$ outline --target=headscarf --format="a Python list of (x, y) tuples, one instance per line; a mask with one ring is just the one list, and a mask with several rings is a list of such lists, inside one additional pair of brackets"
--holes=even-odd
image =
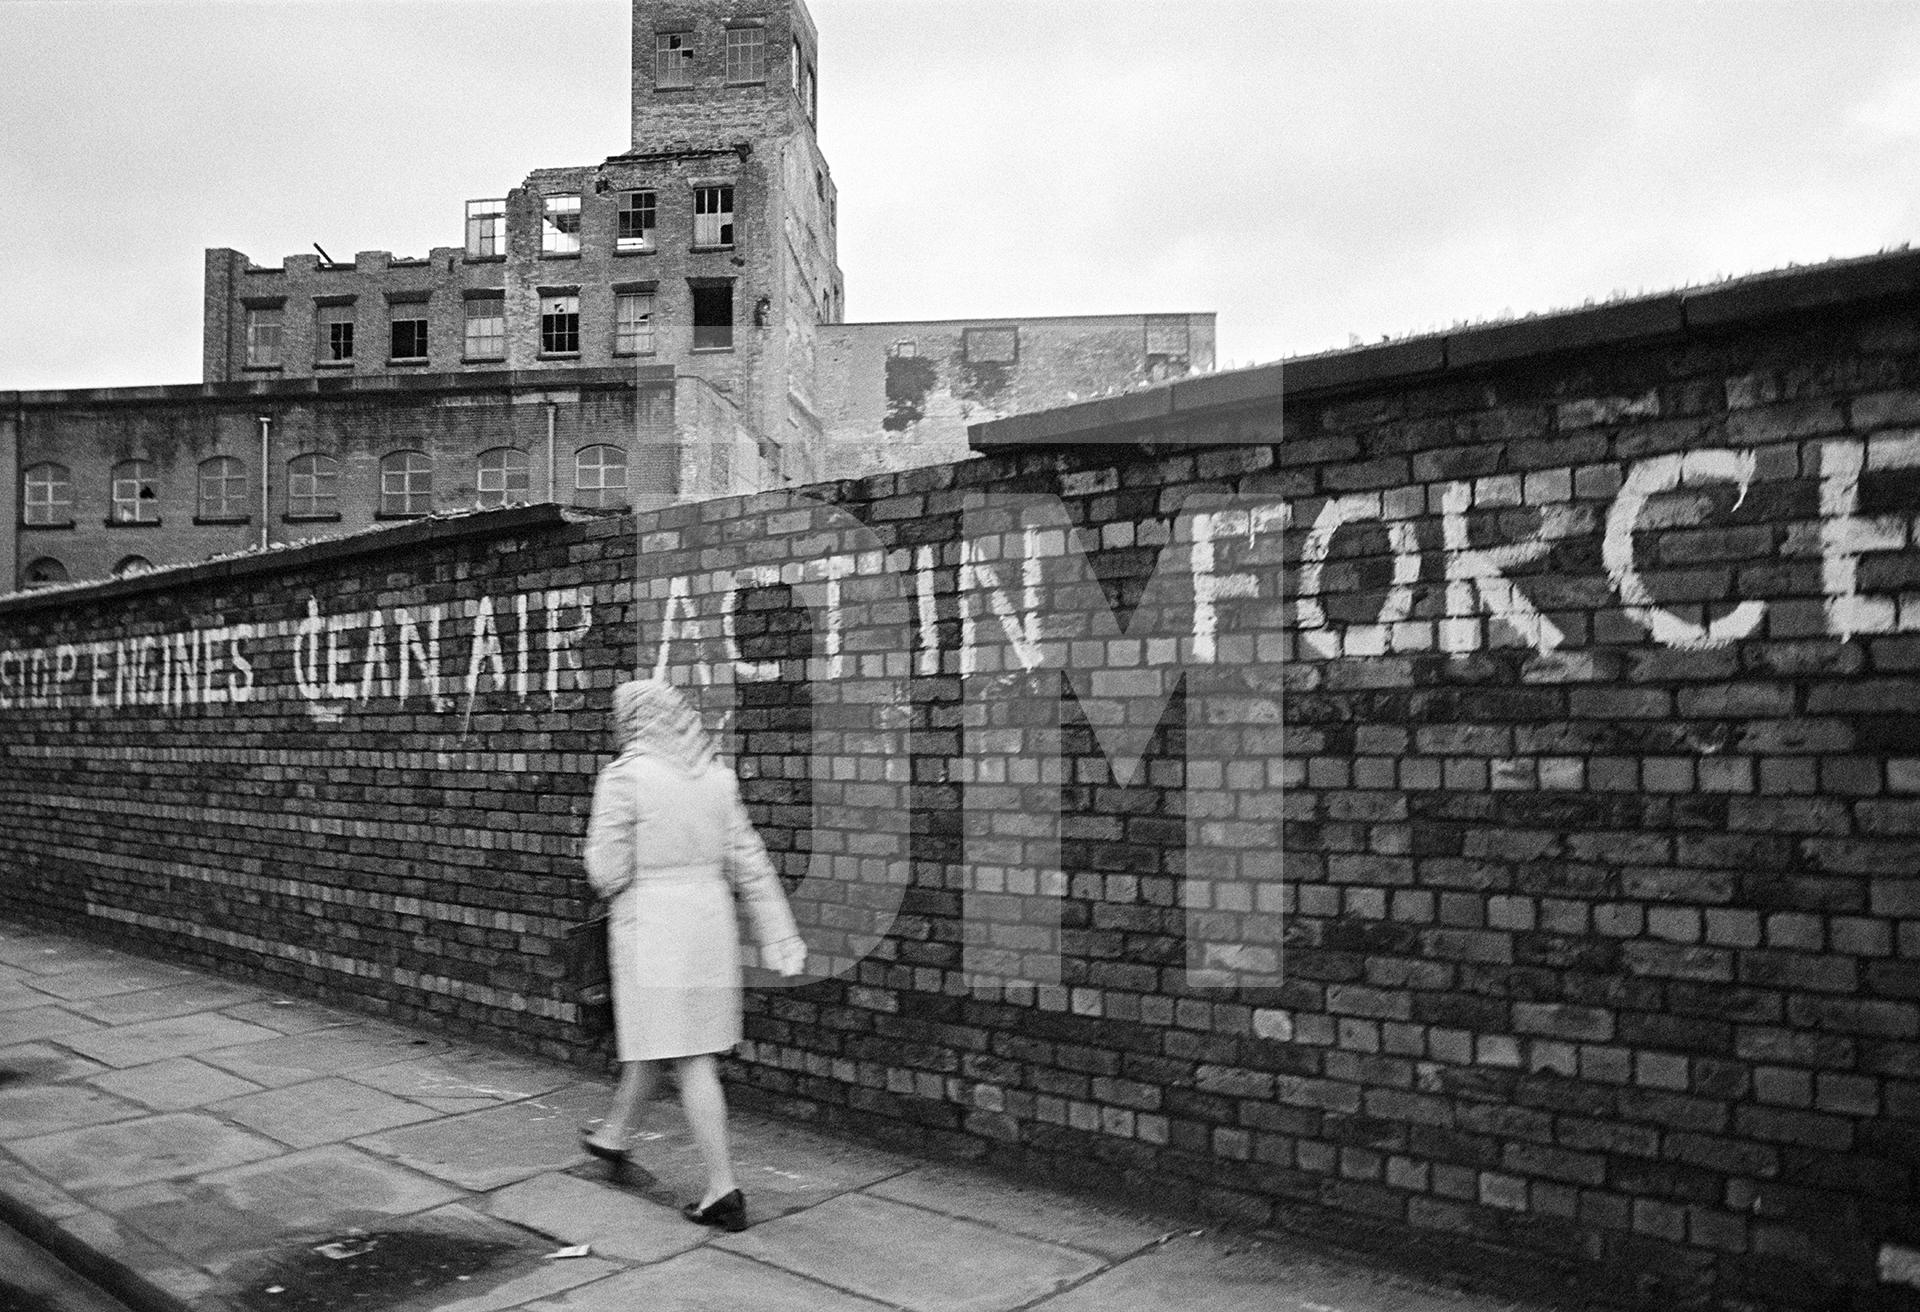
[(694, 775), (702, 774), (715, 760), (715, 747), (697, 712), (680, 691), (665, 682), (651, 679), (625, 682), (614, 689), (611, 721), (622, 755), (637, 753), (655, 757)]

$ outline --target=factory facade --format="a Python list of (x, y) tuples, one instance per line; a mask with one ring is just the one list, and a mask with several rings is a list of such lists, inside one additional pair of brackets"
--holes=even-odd
[(801, 0), (634, 0), (631, 146), (597, 165), (537, 170), (504, 196), (466, 201), (461, 243), (410, 259), (375, 250), (337, 261), (314, 253), (263, 267), (232, 248), (207, 251), (202, 385), (1, 395), (0, 457), (10, 465), (13, 533), (0, 576), (29, 587), (363, 529), (380, 522), (537, 499), (616, 509), (760, 490), (964, 457), (967, 424), (1099, 396), (1213, 367), (1213, 315), (1167, 314), (849, 325), (837, 252), (838, 197), (817, 137), (819, 36)]

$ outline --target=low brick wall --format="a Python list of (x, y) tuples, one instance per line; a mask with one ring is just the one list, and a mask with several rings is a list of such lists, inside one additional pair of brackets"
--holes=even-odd
[(1910, 258), (1721, 293), (1330, 357), (1292, 370), (1283, 420), (1272, 375), (1224, 375), (980, 433), (1011, 448), (949, 467), (591, 523), (538, 507), (0, 605), (0, 851), (14, 912), (554, 1055), (580, 1054), (550, 949), (583, 894), (575, 863), (611, 685), (638, 666), (688, 683), (720, 724), (831, 980), (754, 991), (736, 1082), (765, 1104), (885, 1139), (1269, 1223), (1575, 1281), (1579, 1298), (1648, 1307), (1893, 1307), (1878, 1270), (1920, 1244), (1920, 310)]

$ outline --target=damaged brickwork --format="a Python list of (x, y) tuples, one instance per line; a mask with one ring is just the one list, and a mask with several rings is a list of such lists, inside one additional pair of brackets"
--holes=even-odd
[[(641, 668), (688, 684), (735, 753), (749, 802), (839, 976), (784, 990), (756, 977), (734, 1087), (762, 1105), (892, 1142), (1553, 1285), (1577, 1300), (1655, 1309), (1894, 1307), (1877, 1267), (1920, 1245), (1920, 505), (1920, 257), (1895, 256), (1288, 364), (1284, 419), (1276, 370), (1218, 375), (979, 429), (981, 458), (865, 480), (582, 523), (538, 506), (0, 604), (0, 855), (14, 912), (377, 1012), (560, 1055), (583, 1053), (552, 951), (586, 896), (576, 861), (611, 685)], [(1103, 708), (1138, 694), (1160, 717), (1120, 733)], [(873, 823), (895, 793), (906, 823)]]

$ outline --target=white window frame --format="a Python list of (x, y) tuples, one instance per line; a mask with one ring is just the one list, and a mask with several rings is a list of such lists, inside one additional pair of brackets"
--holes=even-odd
[(542, 255), (577, 255), (581, 249), (581, 197), (577, 192), (544, 196), (542, 223)]
[(693, 244), (696, 248), (721, 249), (734, 247), (736, 238), (734, 187), (730, 183), (694, 186), (694, 231)]
[(486, 199), (466, 202), (466, 254), (470, 259), (483, 259), (500, 258), (506, 256), (506, 203), (504, 199)]
[(726, 28), (724, 52), (724, 80), (731, 85), (746, 85), (761, 84), (766, 81), (766, 34), (763, 27), (751, 25)]
[(244, 462), (232, 456), (216, 456), (199, 463), (197, 483), (197, 515), (203, 519), (239, 519), (247, 516), (248, 477)]
[[(571, 356), (580, 354), (580, 299), (577, 293), (546, 295), (541, 296), (541, 323), (540, 354), (545, 355)], [(554, 344), (568, 334), (572, 340), (571, 346)], [(554, 324), (553, 320), (571, 320), (570, 325)]]
[[(463, 309), (463, 357), (472, 360), (503, 360), (506, 354), (505, 297), (475, 297), (466, 299)], [(484, 334), (475, 334), (475, 324), (488, 321), (498, 325), (497, 331)], [(489, 313), (476, 313), (476, 306), (489, 308)], [(476, 349), (477, 344), (491, 349)]]
[(655, 293), (648, 291), (621, 291), (615, 295), (615, 355), (646, 355), (655, 353), (656, 347), (653, 321)]
[(507, 446), (490, 449), (479, 454), (476, 472), (477, 504), (482, 508), (496, 508), (530, 502), (531, 463), (528, 453), (516, 447)]
[(578, 449), (575, 458), (575, 503), (584, 506), (606, 507), (624, 505), (629, 486), (630, 463), (624, 448), (609, 444), (599, 444)]
[(140, 458), (117, 463), (110, 473), (111, 524), (160, 524), (159, 499), (152, 475), (152, 462)]
[(433, 461), (431, 455), (421, 450), (411, 449), (386, 453), (380, 460), (380, 499), (379, 518), (413, 518), (431, 514), (433, 509)]
[(338, 518), (339, 464), (335, 458), (321, 453), (303, 453), (287, 461), (287, 518), (292, 519)]
[(246, 308), (246, 366), (254, 368), (280, 367), (283, 363), (284, 309), (278, 306), (255, 306)]
[(656, 33), (655, 54), (655, 88), (681, 88), (694, 86), (694, 70), (695, 50), (692, 32)]
[[(657, 191), (650, 189), (635, 189), (620, 193), (616, 232), (616, 250), (621, 251), (647, 251), (655, 249), (657, 222)], [(642, 216), (641, 220), (632, 225), (628, 222), (630, 214)], [(629, 226), (638, 226), (637, 234), (629, 234)]]
[[(26, 469), (23, 477), (22, 522), (27, 525), (65, 526), (73, 522), (74, 495), (71, 468), (56, 462), (42, 462)], [(44, 471), (48, 476), (38, 477)]]
[[(351, 363), (357, 346), (355, 328), (355, 309), (353, 305), (328, 304), (316, 307), (315, 359), (319, 363)], [(341, 334), (334, 330), (344, 327), (344, 354), (341, 350)]]

